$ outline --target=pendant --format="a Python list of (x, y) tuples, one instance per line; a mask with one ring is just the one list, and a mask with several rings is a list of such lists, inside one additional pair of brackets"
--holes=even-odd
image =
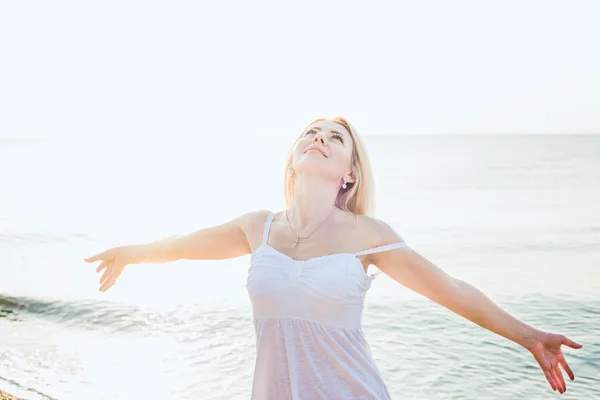
[(295, 243), (294, 242), (294, 247), (296, 247), (298, 243), (300, 238), (298, 237), (297, 236)]

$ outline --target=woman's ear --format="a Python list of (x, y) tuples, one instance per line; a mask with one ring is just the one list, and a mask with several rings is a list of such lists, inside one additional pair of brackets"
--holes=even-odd
[(350, 172), (344, 176), (344, 178), (345, 182), (350, 183), (355, 183), (355, 179), (352, 173)]

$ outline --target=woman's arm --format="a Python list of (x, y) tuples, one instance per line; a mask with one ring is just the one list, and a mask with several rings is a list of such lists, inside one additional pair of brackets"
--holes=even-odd
[[(577, 349), (583, 346), (559, 334), (547, 333), (532, 327), (512, 316), (498, 306), (483, 293), (471, 284), (451, 276), (409, 247), (371, 254), (369, 261), (397, 282), (443, 306), (461, 316), (490, 331), (502, 336), (522, 346), (531, 352), (542, 370), (552, 389), (564, 393), (566, 386), (559, 365), (566, 371), (572, 381), (574, 376), (561, 351), (562, 344)], [(376, 221), (373, 231), (382, 245), (404, 240), (394, 230), (382, 221)]]
[(144, 244), (134, 245), (134, 263), (165, 263), (183, 259), (192, 260), (220, 260), (238, 257), (250, 253), (250, 247), (246, 233), (262, 217), (263, 211), (254, 211), (242, 215), (225, 223), (201, 229), (185, 235), (176, 235)]
[[(409, 247), (372, 254), (369, 261), (391, 278), (406, 287), (424, 296), (459, 315), (489, 330), (525, 347), (534, 343), (539, 331), (506, 313), (483, 293), (469, 283), (451, 276), (423, 256)], [(403, 240), (390, 226), (380, 220), (374, 227), (379, 241), (384, 244), (396, 242)]]
[(134, 263), (165, 263), (183, 259), (192, 260), (218, 260), (234, 258), (251, 253), (250, 246), (246, 233), (256, 224), (264, 219), (264, 211), (254, 211), (242, 215), (225, 223), (201, 229), (185, 235), (176, 235), (144, 244), (134, 245)]
[(255, 232), (266, 217), (267, 211), (255, 211), (240, 216), (226, 223), (198, 230), (186, 235), (178, 235), (144, 244), (113, 247), (91, 257), (83, 259), (88, 263), (102, 261), (95, 272), (104, 271), (100, 279), (100, 291), (105, 292), (114, 285), (125, 267), (130, 264), (151, 263), (165, 263), (182, 259), (197, 260), (205, 260), (226, 259), (241, 256), (249, 253), (251, 248), (248, 238), (248, 232)]
[(478, 325), (510, 340), (526, 348), (531, 347), (536, 341), (540, 331), (517, 319), (503, 310), (481, 291), (469, 283), (451, 276), (421, 255), (409, 247), (373, 254), (373, 264), (397, 282)]
[(143, 244), (127, 245), (112, 248), (85, 259), (86, 262), (105, 261), (98, 269), (102, 269), (106, 264), (115, 258), (120, 258), (122, 264), (163, 263), (184, 259), (193, 260), (216, 260), (233, 258), (250, 253), (250, 245), (248, 239), (248, 233), (264, 220), (267, 211), (254, 211), (242, 215), (225, 223), (201, 229), (185, 235), (176, 235)]

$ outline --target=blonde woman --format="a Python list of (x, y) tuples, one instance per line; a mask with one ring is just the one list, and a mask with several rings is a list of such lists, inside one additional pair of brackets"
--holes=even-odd
[(544, 332), (530, 326), (508, 314), (472, 285), (449, 275), (408, 246), (401, 236), (385, 222), (373, 217), (373, 177), (363, 142), (351, 125), (340, 116), (329, 120), (319, 119), (310, 124), (294, 142), (287, 155), (284, 185), (286, 209), (275, 213), (265, 210), (250, 212), (224, 224), (199, 230), (186, 236), (177, 236), (142, 245), (116, 247), (89, 258), (87, 262), (102, 261), (96, 272), (102, 272), (100, 290), (105, 291), (113, 286), (126, 265), (137, 263), (160, 263), (181, 260), (219, 260), (251, 254), (246, 288), (251, 299), (256, 335), (256, 356), (252, 396), (254, 400), (313, 399), (390, 399), (390, 395), (373, 360), (361, 326), (364, 297), (376, 275), (367, 275), (368, 266), (373, 265), (397, 282), (465, 318), (520, 345), (531, 353), (541, 368), (552, 389), (563, 393), (566, 389), (561, 367), (573, 381), (574, 376), (561, 351), (562, 344), (577, 349), (583, 347), (563, 335)]

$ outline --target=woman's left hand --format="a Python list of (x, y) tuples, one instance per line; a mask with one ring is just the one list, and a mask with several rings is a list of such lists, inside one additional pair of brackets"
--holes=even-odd
[(530, 351), (541, 368), (545, 376), (553, 390), (558, 390), (562, 395), (566, 390), (566, 385), (559, 364), (565, 371), (571, 380), (574, 380), (575, 376), (567, 363), (561, 350), (561, 345), (566, 345), (575, 349), (579, 349), (584, 346), (575, 342), (562, 335), (543, 332), (540, 332), (534, 343), (526, 348)]

